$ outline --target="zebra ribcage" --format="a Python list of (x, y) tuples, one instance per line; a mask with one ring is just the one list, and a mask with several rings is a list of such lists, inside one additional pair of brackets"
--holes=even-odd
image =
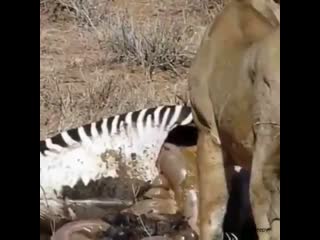
[[(96, 180), (103, 177), (117, 177), (121, 175), (138, 178), (144, 180), (152, 180), (157, 174), (155, 163), (163, 143), (171, 130), (177, 126), (190, 124), (193, 120), (190, 107), (185, 106), (176, 105), (172, 106), (163, 106), (136, 111), (114, 116), (70, 130), (66, 131), (40, 142), (40, 182), (42, 187), (49, 195), (55, 192), (59, 193), (63, 186), (73, 187), (80, 179), (86, 185), (91, 180)], [(44, 194), (40, 191), (40, 197)]]

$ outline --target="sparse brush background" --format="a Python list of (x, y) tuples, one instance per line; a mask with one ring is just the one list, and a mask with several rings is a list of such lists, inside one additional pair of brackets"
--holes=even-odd
[(48, 137), (64, 129), (74, 127), (112, 115), (168, 103), (181, 103), (187, 101), (187, 82), (186, 75), (206, 26), (223, 7), (224, 0), (40, 0), (40, 139)]

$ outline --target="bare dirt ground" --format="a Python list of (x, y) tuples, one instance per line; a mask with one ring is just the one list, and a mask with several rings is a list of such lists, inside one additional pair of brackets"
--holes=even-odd
[[(188, 102), (186, 74), (206, 26), (223, 7), (223, 0), (40, 0), (40, 139), (51, 136), (62, 130), (79, 126), (111, 115), (164, 104)], [(127, 221), (123, 226), (137, 226), (137, 222)], [(173, 222), (167, 221), (170, 227)], [(176, 217), (173, 223), (177, 223)]]

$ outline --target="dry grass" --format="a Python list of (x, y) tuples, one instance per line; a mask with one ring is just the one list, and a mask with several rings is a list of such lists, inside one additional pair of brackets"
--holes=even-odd
[(205, 26), (221, 8), (223, 4), (223, 0), (133, 0), (117, 0), (113, 1), (103, 0), (40, 0), (40, 60), (40, 113), (40, 138), (50, 136), (63, 129), (77, 126), (110, 115), (168, 103), (180, 103), (187, 100), (187, 85), (186, 74), (198, 45)]
[(115, 62), (121, 63), (124, 62), (130, 65), (138, 66), (141, 65), (147, 72), (151, 74), (157, 69), (164, 71), (169, 70), (177, 74), (176, 68), (182, 66), (189, 60), (187, 53), (184, 48), (185, 44), (182, 44), (185, 30), (176, 24), (168, 24), (162, 22), (157, 18), (150, 23), (141, 25), (136, 25), (132, 19), (131, 20), (126, 11), (125, 14), (117, 15), (112, 23), (108, 27), (109, 35), (107, 38), (108, 45), (113, 54)]

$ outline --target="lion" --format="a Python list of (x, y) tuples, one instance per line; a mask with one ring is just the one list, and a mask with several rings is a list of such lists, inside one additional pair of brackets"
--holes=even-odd
[(250, 200), (259, 240), (280, 239), (280, 91), (280, 1), (264, 0), (231, 0), (206, 31), (191, 67), (188, 78), (191, 107), (195, 123), (199, 131), (197, 146), (197, 163), (199, 179), (199, 227), (201, 240), (219, 240), (223, 238), (222, 225), (228, 199), (228, 195), (225, 170), (228, 165), (239, 165), (251, 171), (250, 187)]

